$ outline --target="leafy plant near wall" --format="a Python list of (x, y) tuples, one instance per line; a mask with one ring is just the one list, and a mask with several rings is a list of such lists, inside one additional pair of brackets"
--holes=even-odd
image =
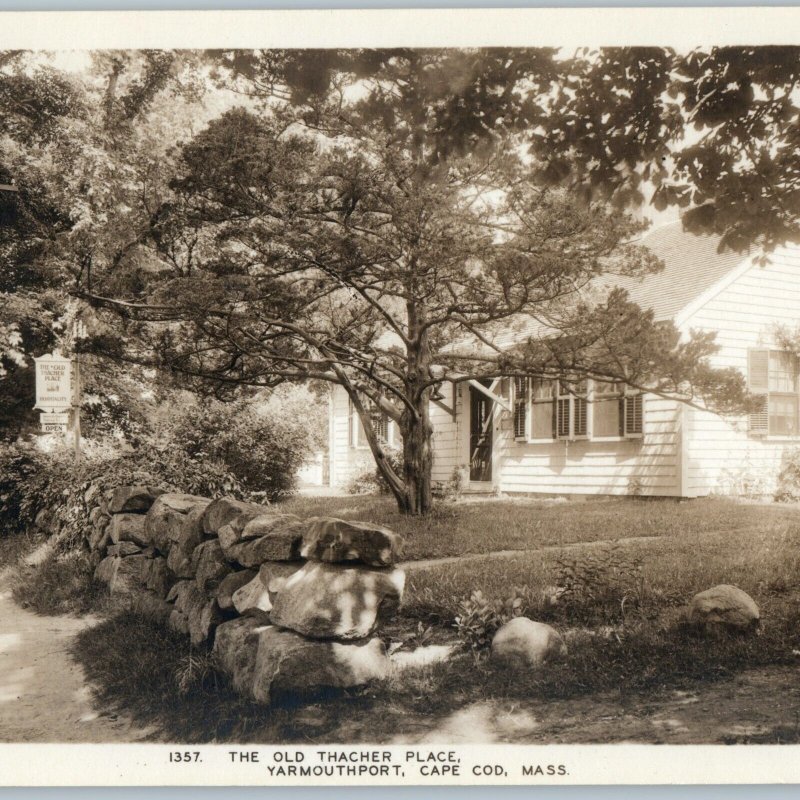
[(558, 570), (556, 580), (558, 591), (557, 607), (573, 619), (588, 622), (610, 622), (624, 620), (627, 613), (634, 609), (640, 610), (644, 607), (647, 596), (647, 588), (643, 573), (642, 559), (627, 555), (620, 545), (616, 543), (595, 551), (574, 556), (564, 555), (556, 559)]
[(780, 470), (777, 479), (777, 487), (774, 494), (774, 499), (779, 502), (794, 502), (800, 500), (800, 448), (784, 451)]
[(524, 615), (526, 608), (526, 600), (521, 589), (515, 588), (507, 598), (489, 599), (479, 590), (473, 591), (469, 598), (461, 601), (458, 615), (455, 619), (455, 626), (459, 636), (477, 658), (490, 647), (493, 636), (501, 626), (513, 618)]

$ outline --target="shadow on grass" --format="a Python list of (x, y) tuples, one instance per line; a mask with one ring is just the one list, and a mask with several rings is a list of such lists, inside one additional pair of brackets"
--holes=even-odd
[[(130, 716), (139, 726), (155, 726), (159, 740), (190, 742), (337, 743), (412, 741), (436, 729), (441, 722), (472, 703), (518, 704), (597, 697), (616, 698), (616, 702), (644, 704), (667, 689), (694, 688), (731, 677), (742, 670), (797, 662), (792, 652), (800, 643), (800, 633), (790, 616), (774, 620), (762, 636), (706, 639), (678, 629), (647, 628), (617, 639), (586, 636), (573, 642), (565, 660), (536, 670), (501, 670), (488, 661), (462, 654), (448, 662), (398, 674), (359, 690), (331, 692), (301, 699), (282, 697), (267, 708), (240, 697), (214, 668), (207, 648), (192, 648), (186, 638), (133, 613), (124, 612), (80, 633), (73, 650), (96, 689), (98, 703), (106, 709)], [(796, 736), (788, 728), (780, 736)]]

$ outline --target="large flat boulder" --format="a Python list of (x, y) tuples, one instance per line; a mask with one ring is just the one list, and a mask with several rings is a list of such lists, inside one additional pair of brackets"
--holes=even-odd
[(721, 584), (695, 595), (690, 604), (688, 617), (690, 624), (704, 628), (709, 632), (751, 632), (757, 629), (760, 623), (760, 613), (758, 605), (747, 593), (733, 585)]
[(260, 612), (268, 613), (272, 608), (273, 599), (289, 577), (301, 569), (299, 564), (276, 562), (268, 562), (263, 564), (251, 581), (243, 585), (233, 593), (232, 600), (234, 608), (241, 614)]
[(192, 557), (192, 571), (195, 577), (195, 582), (198, 587), (205, 595), (210, 596), (214, 594), (222, 579), (231, 572), (232, 568), (224, 556), (221, 545), (217, 539), (211, 539), (202, 543), (195, 548)]
[(149, 545), (150, 541), (145, 525), (145, 518), (141, 514), (131, 513), (121, 513), (112, 515), (109, 528), (111, 541), (115, 544), (125, 541), (131, 542), (141, 547), (145, 547)]
[(303, 568), (288, 578), (274, 599), (270, 617), (274, 624), (313, 638), (350, 640), (368, 637), (382, 621), (392, 616), (400, 604), (406, 575), (401, 569), (383, 570), (362, 567), (344, 567), (308, 561)]
[(233, 600), (233, 595), (237, 590), (251, 581), (257, 576), (257, 571), (250, 569), (246, 569), (229, 573), (220, 582), (214, 594), (218, 604), (221, 609), (226, 611), (234, 609)]
[(286, 561), (299, 559), (306, 524), (293, 514), (262, 513), (248, 520), (242, 525), (243, 517), (237, 518), (234, 522), (223, 526), (219, 532), (220, 543), (229, 559), (241, 563), (240, 559), (248, 560), (248, 567), (267, 560)]
[(241, 531), (250, 519), (261, 514), (269, 513), (268, 506), (242, 501), (227, 497), (222, 497), (210, 503), (203, 518), (203, 531), (209, 535), (219, 535), (220, 529), (227, 525), (231, 525), (233, 529)]
[(153, 504), (155, 500), (164, 491), (154, 487), (143, 485), (132, 485), (130, 486), (121, 486), (114, 489), (108, 504), (109, 513), (114, 514), (123, 512), (146, 513)]
[(274, 695), (290, 693), (297, 697), (328, 688), (351, 688), (385, 677), (389, 669), (389, 662), (382, 642), (378, 639), (356, 644), (313, 641), (271, 625), (264, 625), (256, 618), (243, 617), (221, 624), (217, 629), (213, 652), (221, 669), (230, 676), (232, 684), (239, 692), (264, 704), (269, 704)]
[[(256, 567), (268, 561), (291, 561), (299, 559), (305, 528), (303, 521), (286, 516), (282, 517), (276, 516), (268, 520), (264, 514), (253, 519), (245, 526), (242, 538), (237, 542), (223, 547), (229, 560), (236, 562), (245, 567)], [(259, 535), (258, 531), (267, 531)]]
[(186, 543), (187, 539), (193, 541), (192, 549), (203, 539), (201, 523), (202, 511), (212, 502), (207, 498), (179, 493), (166, 493), (159, 496), (145, 516), (145, 528), (150, 541), (162, 554), (167, 555), (176, 542)]
[(306, 530), (301, 555), (307, 559), (331, 563), (355, 562), (378, 567), (391, 566), (398, 561), (402, 553), (402, 537), (385, 527), (371, 523), (345, 520), (335, 518), (317, 517), (306, 520)]
[(352, 688), (385, 677), (389, 669), (389, 663), (383, 643), (377, 638), (359, 644), (314, 641), (270, 625), (257, 633), (258, 644), (253, 673), (252, 696), (258, 702), (268, 704), (276, 694), (308, 695), (329, 688)]
[(514, 668), (535, 667), (566, 654), (566, 645), (558, 631), (546, 624), (523, 617), (516, 617), (501, 626), (493, 637), (491, 645), (491, 659), (500, 664)]

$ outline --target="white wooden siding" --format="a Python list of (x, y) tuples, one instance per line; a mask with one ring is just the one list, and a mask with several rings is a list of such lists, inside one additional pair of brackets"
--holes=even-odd
[[(800, 247), (779, 248), (771, 257), (771, 263), (764, 267), (753, 265), (728, 286), (689, 317), (682, 326), (683, 330), (715, 331), (720, 349), (710, 360), (713, 365), (719, 367), (732, 366), (747, 374), (748, 349), (755, 347), (775, 347), (775, 329), (778, 325), (793, 328), (800, 324)], [(692, 409), (688, 414), (688, 428), (686, 462), (688, 495), (693, 496), (721, 493), (739, 494), (751, 490), (766, 494), (772, 493), (785, 449), (800, 446), (800, 440), (754, 437), (747, 433), (747, 417), (724, 418), (706, 411)]]
[(331, 395), (333, 410), (331, 418), (330, 449), (330, 486), (338, 488), (346, 488), (353, 479), (367, 470), (374, 467), (375, 462), (371, 452), (368, 448), (356, 448), (350, 446), (349, 429), (349, 413), (350, 409), (349, 398), (345, 390), (339, 386), (334, 386)]
[(672, 496), (680, 494), (679, 447), (680, 436), (678, 403), (647, 394), (644, 399), (644, 430), (642, 439), (557, 441), (542, 443), (518, 442), (514, 440), (511, 415), (503, 412), (495, 427), (495, 445), (499, 450), (499, 475), (496, 481), (497, 487), (504, 492), (617, 495), (638, 494), (649, 496)]

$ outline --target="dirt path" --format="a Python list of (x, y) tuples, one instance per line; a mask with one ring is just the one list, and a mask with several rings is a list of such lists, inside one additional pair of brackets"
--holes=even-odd
[(82, 668), (69, 655), (70, 643), (80, 631), (94, 623), (96, 619), (65, 616), (40, 616), (19, 607), (11, 597), (9, 570), (1, 570), (0, 575), (0, 742), (135, 742), (145, 739), (152, 732), (132, 727), (125, 719), (100, 714), (93, 708), (90, 689), (86, 684)]

